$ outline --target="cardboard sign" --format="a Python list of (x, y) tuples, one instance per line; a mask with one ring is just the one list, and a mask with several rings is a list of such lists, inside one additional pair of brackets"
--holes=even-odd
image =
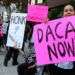
[(42, 23), (42, 24), (35, 25), (34, 28), (33, 34), (34, 40), (34, 44), (36, 53), (37, 65), (40, 65), (51, 64), (63, 62), (70, 61), (75, 61), (75, 16), (70, 16), (72, 17), (67, 17), (58, 19), (56, 20), (50, 21), (46, 24)]
[(27, 14), (23, 13), (13, 13), (11, 14), (10, 25), (8, 33), (7, 44), (6, 45), (10, 47), (14, 47), (15, 43), (18, 45), (15, 47), (19, 48), (22, 48), (23, 41), (25, 28), (26, 22), (26, 18)]
[(48, 13), (48, 6), (36, 5), (28, 5), (28, 14), (27, 19), (28, 21), (39, 22), (44, 22), (45, 19), (47, 19)]

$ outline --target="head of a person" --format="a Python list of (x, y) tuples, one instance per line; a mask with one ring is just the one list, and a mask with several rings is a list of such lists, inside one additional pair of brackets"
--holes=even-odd
[(1, 0), (0, 3), (2, 5), (3, 5), (3, 1)]
[(70, 16), (71, 16), (75, 15), (75, 9), (73, 5), (69, 4), (65, 6), (63, 12), (63, 17)]

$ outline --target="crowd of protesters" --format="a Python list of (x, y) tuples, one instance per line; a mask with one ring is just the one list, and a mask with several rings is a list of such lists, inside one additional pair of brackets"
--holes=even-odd
[[(33, 64), (35, 64), (35, 54), (34, 54), (34, 49), (31, 49), (32, 48), (33, 43), (30, 42), (32, 36), (32, 31), (33, 29), (31, 24), (33, 24), (32, 22), (28, 22), (26, 23), (25, 37), (24, 37), (24, 44), (23, 44), (22, 52), (24, 52), (24, 59), (25, 59), (24, 65), (23, 64), (19, 65), (18, 61), (17, 61), (18, 55), (19, 55), (19, 50), (15, 48), (12, 47), (7, 47), (6, 44), (7, 43), (7, 35), (8, 35), (9, 24), (10, 25), (10, 17), (12, 12), (12, 13), (14, 12), (17, 13), (18, 11), (19, 13), (27, 13), (27, 3), (25, 3), (25, 5), (21, 2), (17, 5), (17, 3), (16, 2), (11, 2), (10, 5), (7, 8), (4, 3), (3, 0), (0, 0), (0, 50), (1, 50), (1, 48), (4, 48), (4, 50), (6, 50), (7, 52), (6, 52), (6, 55), (4, 59), (4, 63), (3, 64), (4, 66), (8, 67), (8, 63), (11, 58), (14, 60), (12, 61), (12, 65), (19, 65), (17, 72), (18, 71), (18, 74), (21, 74), (22, 75), (26, 73), (25, 71), (22, 73), (20, 70), (21, 70), (20, 68), (22, 67), (23, 69), (22, 69), (22, 72), (24, 69), (23, 67), (25, 67), (26, 70), (29, 67), (30, 68), (30, 66), (32, 66)], [(29, 71), (27, 71), (27, 73), (29, 73), (33, 75), (33, 73), (35, 73), (34, 71), (36, 70), (36, 67), (35, 70), (34, 70), (34, 67), (33, 70), (31, 69), (31, 73), (30, 73), (30, 69), (29, 69)], [(28, 47), (27, 48), (28, 48), (28, 51), (25, 48), (26, 47), (26, 43), (28, 43)], [(25, 6), (25, 10), (23, 10), (24, 7)], [(21, 66), (21, 65), (23, 65), (23, 66)], [(17, 7), (17, 6), (19, 6)], [(24, 6), (23, 6), (24, 5)], [(29, 49), (30, 48), (30, 49)], [(27, 66), (28, 65), (28, 66)], [(27, 68), (26, 68), (27, 67)], [(20, 72), (21, 72), (21, 73)], [(25, 73), (24, 72), (25, 72)], [(27, 75), (28, 75), (28, 74)]]
[[(5, 48), (7, 51), (7, 53), (4, 60), (4, 64), (3, 62), (4, 66), (8, 67), (6, 66), (8, 66), (8, 60), (9, 62), (10, 58), (14, 58), (13, 59), (12, 65), (18, 65), (17, 69), (18, 75), (44, 75), (45, 70), (46, 71), (48, 75), (52, 75), (67, 74), (71, 73), (71, 75), (74, 75), (75, 72), (74, 68), (71, 68), (72, 65), (73, 63), (74, 62), (69, 62), (66, 64), (64, 63), (57, 64), (53, 65), (40, 66), (36, 66), (36, 59), (35, 54), (34, 43), (32, 35), (33, 33), (33, 27), (36, 23), (37, 24), (39, 23), (31, 22), (27, 21), (26, 23), (25, 34), (24, 38), (23, 47), (21, 51), (21, 52), (24, 56), (25, 62), (24, 62), (21, 64), (18, 63), (17, 60), (19, 53), (20, 52), (19, 49), (18, 49), (11, 47), (7, 48), (6, 46), (7, 38), (8, 31), (10, 22), (10, 16), (12, 12), (16, 12), (14, 13), (18, 12), (23, 13), (27, 13), (27, 6), (26, 4), (25, 7), (26, 9), (25, 10), (21, 9), (23, 8), (22, 3), (22, 2), (19, 3), (20, 5), (17, 9), (16, 3), (17, 5), (17, 3), (11, 2), (9, 7), (7, 9), (3, 3), (3, 1), (1, 0), (0, 3), (0, 50), (1, 52), (1, 47)], [(63, 15), (63, 17), (67, 16), (71, 16), (75, 14), (75, 11), (73, 6), (72, 5), (68, 5), (68, 6), (64, 8)], [(68, 64), (70, 66), (70, 69), (69, 66), (66, 70), (65, 68), (66, 67), (62, 68), (62, 65), (66, 66)], [(28, 45), (26, 49), (26, 46), (27, 42), (28, 44)], [(26, 50), (27, 48), (28, 48), (28, 50)], [(71, 65), (70, 63), (71, 63), (72, 63)]]

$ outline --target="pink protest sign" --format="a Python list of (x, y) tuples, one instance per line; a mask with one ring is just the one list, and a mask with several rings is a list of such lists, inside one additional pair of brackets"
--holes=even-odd
[(34, 27), (34, 34), (33, 32), (34, 43), (36, 54), (37, 65), (40, 65), (51, 64), (63, 62), (70, 61), (75, 61), (75, 16), (70, 16), (72, 17), (67, 17), (58, 19), (56, 20), (50, 21), (46, 24), (42, 23), (43, 24), (39, 24), (35, 26)]
[(48, 6), (38, 5), (28, 5), (28, 14), (27, 19), (28, 21), (39, 22), (44, 22), (45, 19), (47, 19), (48, 13)]

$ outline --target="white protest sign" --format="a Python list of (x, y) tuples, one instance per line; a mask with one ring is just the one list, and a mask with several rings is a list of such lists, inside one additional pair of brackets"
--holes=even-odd
[(15, 46), (18, 48), (22, 48), (23, 41), (25, 28), (26, 24), (26, 18), (27, 14), (23, 13), (12, 13), (11, 16), (9, 29), (8, 34), (7, 40), (7, 44), (6, 45), (10, 47), (14, 47), (16, 42), (17, 45)]
[(35, 5), (35, 0), (31, 0), (31, 5)]
[(43, 3), (43, 0), (38, 0), (37, 4), (38, 3)]

